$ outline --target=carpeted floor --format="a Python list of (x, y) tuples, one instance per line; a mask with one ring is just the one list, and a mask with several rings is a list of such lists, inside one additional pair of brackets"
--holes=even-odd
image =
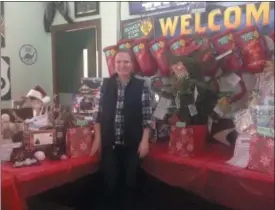
[[(101, 177), (99, 173), (91, 176), (85, 177), (73, 183), (68, 184), (36, 196), (29, 199), (28, 202), (30, 210), (81, 210), (96, 210), (96, 205), (100, 195)], [(218, 205), (207, 202), (196, 196), (182, 190), (171, 187), (157, 180), (153, 177), (149, 176), (142, 171), (140, 173), (139, 187), (140, 186), (138, 198), (139, 200), (138, 210), (191, 210), (195, 209), (202, 210), (227, 210), (227, 209)]]

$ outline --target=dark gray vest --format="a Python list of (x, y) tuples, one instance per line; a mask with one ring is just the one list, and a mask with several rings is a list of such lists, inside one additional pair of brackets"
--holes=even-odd
[[(123, 111), (124, 119), (124, 134), (123, 139), (126, 145), (132, 147), (138, 147), (140, 141), (142, 137), (143, 129), (142, 122), (143, 118), (142, 113), (142, 94), (144, 82), (143, 80), (133, 77), (128, 84), (125, 90), (124, 107)], [(111, 146), (115, 140), (115, 118), (117, 98), (117, 86), (116, 75), (105, 80), (102, 87), (101, 108), (99, 118), (101, 126), (101, 132), (102, 146)]]

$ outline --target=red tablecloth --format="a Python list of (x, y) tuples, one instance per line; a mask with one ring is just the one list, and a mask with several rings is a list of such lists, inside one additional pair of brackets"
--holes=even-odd
[[(75, 180), (83, 176), (93, 173), (97, 170), (98, 157), (81, 157), (79, 158), (74, 158), (66, 160), (58, 161), (44, 161), (40, 164), (42, 165), (19, 168), (14, 168), (8, 163), (4, 163), (2, 166), (2, 170), (4, 173), (8, 173), (14, 176), (15, 179), (18, 184), (18, 188), (22, 194), (23, 199), (37, 194), (50, 189), (61, 185)], [(16, 210), (14, 209), (6, 209), (9, 210)]]
[(274, 209), (274, 177), (256, 172), (227, 165), (225, 163), (232, 155), (232, 151), (222, 145), (211, 145), (200, 157), (192, 158), (184, 158), (178, 157), (168, 154), (168, 144), (160, 143), (154, 145), (151, 152), (145, 160), (143, 166), (148, 173), (169, 184), (172, 186), (180, 187), (193, 192), (205, 198), (230, 208), (241, 210), (257, 210), (262, 209), (269, 210)]
[(13, 175), (10, 174), (5, 172), (2, 172), (1, 177), (1, 209), (4, 210), (26, 210), (27, 208), (25, 202), (25, 201), (22, 197), (19, 191), (14, 178)]

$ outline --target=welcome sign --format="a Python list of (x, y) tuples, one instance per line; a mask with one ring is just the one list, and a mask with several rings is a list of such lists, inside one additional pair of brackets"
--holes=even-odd
[[(166, 14), (150, 16), (153, 21), (152, 28), (153, 37), (166, 36), (170, 38), (183, 34), (190, 35), (196, 33), (206, 33), (211, 34), (223, 31), (227, 29), (234, 29), (238, 30), (253, 25), (257, 25), (262, 34), (268, 34), (274, 30), (274, 2), (206, 2), (205, 12), (197, 12), (193, 13), (184, 11), (171, 12)], [(124, 22), (129, 23), (129, 19), (128, 21), (122, 21), (122, 26)], [(139, 37), (145, 36), (141, 32)], [(127, 38), (125, 35), (121, 38)]]
[(154, 25), (155, 37), (163, 36), (172, 37), (182, 34), (190, 35), (196, 33), (207, 33), (209, 34), (222, 31), (228, 29), (236, 29), (236, 30), (253, 25), (258, 25), (259, 29), (265, 32), (269, 32), (274, 29), (274, 2), (259, 2), (255, 3), (241, 2), (208, 2), (207, 4), (206, 11), (202, 13), (195, 13), (193, 14), (189, 13), (183, 14), (179, 12), (176, 14), (156, 17)]

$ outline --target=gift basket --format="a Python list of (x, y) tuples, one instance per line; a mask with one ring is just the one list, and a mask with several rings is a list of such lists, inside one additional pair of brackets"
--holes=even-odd
[[(1, 117), (1, 129), (4, 140), (1, 138), (0, 146), (1, 152), (1, 160), (12, 163), (13, 167), (17, 167), (34, 166), (40, 163), (46, 159), (51, 160), (60, 160), (72, 157), (86, 156), (90, 154), (93, 137), (93, 127), (87, 123), (79, 123), (77, 118), (72, 111), (71, 107), (66, 107), (59, 104), (55, 95), (52, 100), (46, 97), (46, 95), (40, 94), (42, 89), (41, 87), (37, 86), (24, 97), (24, 101), (21, 105), (28, 102), (31, 106), (29, 112), (25, 112), (27, 108), (21, 108), (25, 106), (17, 106), (17, 108), (5, 110)], [(86, 108), (90, 111), (90, 106), (85, 105), (81, 109), (86, 114)]]

